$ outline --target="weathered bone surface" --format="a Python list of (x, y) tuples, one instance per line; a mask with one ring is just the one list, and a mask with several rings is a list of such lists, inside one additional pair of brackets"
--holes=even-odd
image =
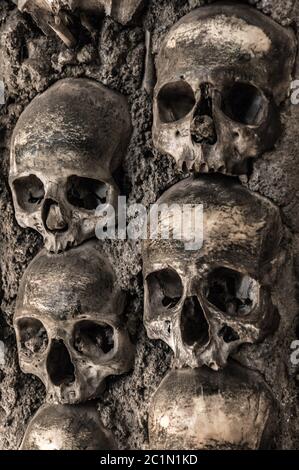
[(11, 145), (10, 180), (17, 221), (21, 226), (34, 228), (44, 237), (45, 247), (50, 251), (58, 252), (79, 244), (86, 239), (94, 237), (96, 224), (99, 219), (96, 215), (96, 208), (101, 204), (110, 204), (116, 207), (119, 192), (113, 178), (113, 172), (117, 169), (126, 150), (131, 133), (130, 116), (125, 98), (118, 94), (91, 80), (83, 79), (65, 79), (58, 82), (42, 94), (35, 98), (22, 114), (15, 128)]
[(48, 402), (67, 404), (79, 403), (96, 397), (103, 390), (105, 378), (112, 374), (121, 374), (128, 371), (132, 366), (134, 351), (127, 332), (123, 311), (125, 298), (117, 283), (113, 268), (94, 242), (88, 242), (63, 254), (49, 254), (44, 250), (35, 258), (29, 266), (22, 280), (18, 296), (14, 320), (18, 349), (20, 366), (23, 372), (37, 375), (43, 382), (46, 388)]
[(20, 450), (107, 450), (116, 449), (116, 445), (113, 437), (103, 426), (100, 419), (99, 414), (93, 406), (85, 405), (70, 406), (68, 405), (44, 405), (38, 411), (29, 424), (21, 445)]
[(145, 0), (78, 0), (70, 0), (70, 4), (73, 11), (77, 9), (81, 12), (85, 12), (93, 14), (98, 14), (104, 9), (105, 14), (111, 16), (115, 20), (124, 25), (131, 21), (136, 13), (141, 7)]
[(29, 13), (43, 32), (47, 35), (54, 31), (68, 47), (72, 47), (76, 45), (77, 41), (75, 24), (77, 17), (82, 20), (84, 15), (94, 18), (109, 15), (115, 20), (124, 25), (131, 21), (144, 2), (144, 0), (18, 0), (18, 7), (21, 12)]
[(256, 158), (265, 151), (271, 149), (279, 136), (281, 127), (278, 107), (288, 94), (296, 50), (294, 34), (289, 30), (283, 28), (265, 15), (246, 5), (213, 5), (198, 9), (185, 16), (171, 29), (162, 45), (157, 61), (157, 72), (158, 78), (155, 90), (153, 136), (155, 146), (161, 151), (174, 157), (179, 168), (202, 172), (215, 171), (232, 174), (246, 174), (250, 159)]
[(224, 371), (220, 371), (216, 374), (206, 368), (196, 369), (172, 370), (162, 381), (151, 402), (149, 413), (149, 437), (151, 449), (262, 449), (271, 447), (277, 427), (277, 408), (270, 392), (257, 374), (244, 370), (236, 366), (229, 366)]
[(67, 5), (67, 1), (55, 0), (16, 0), (19, 10), (30, 14), (36, 23), (45, 34), (48, 35), (55, 32), (65, 44), (69, 47), (75, 46), (77, 41), (72, 31), (72, 20), (69, 14), (63, 9)]
[[(278, 326), (279, 316), (271, 301), (271, 285), (275, 276), (280, 255), (279, 246), (282, 234), (282, 226), (278, 209), (266, 199), (248, 191), (231, 178), (223, 176), (203, 175), (197, 179), (192, 177), (179, 182), (164, 193), (157, 203), (163, 209), (163, 203), (169, 206), (162, 210), (151, 239), (146, 240), (143, 245), (143, 258), (145, 289), (144, 323), (150, 338), (163, 340), (174, 350), (175, 366), (197, 367), (204, 364), (216, 370), (226, 365), (228, 356), (243, 343), (253, 343), (261, 340)], [(169, 210), (172, 203), (178, 208), (182, 208), (183, 204), (196, 205), (202, 204), (204, 213), (203, 222), (203, 236), (204, 240), (202, 248), (195, 251), (185, 249), (185, 242), (194, 238), (190, 228), (183, 224), (182, 240), (175, 240), (173, 236), (167, 240), (161, 239), (161, 235), (170, 221), (177, 230), (182, 221), (180, 210)]]

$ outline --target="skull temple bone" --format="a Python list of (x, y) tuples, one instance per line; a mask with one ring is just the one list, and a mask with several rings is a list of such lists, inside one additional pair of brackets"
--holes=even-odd
[(174, 158), (179, 169), (201, 172), (218, 172), (232, 174), (247, 174), (249, 162), (272, 148), (280, 133), (281, 126), (278, 108), (289, 92), (291, 75), (295, 60), (296, 44), (293, 32), (282, 27), (268, 17), (246, 5), (212, 5), (195, 10), (184, 17), (171, 28), (162, 45), (157, 60), (157, 82), (154, 95), (154, 112), (153, 135), (154, 144), (159, 151), (170, 154)]
[(95, 408), (88, 404), (74, 406), (66, 405), (52, 405), (46, 404), (40, 408), (30, 422), (23, 439), (20, 450), (109, 450), (116, 449), (116, 445), (112, 435), (104, 427), (100, 419), (99, 414)]
[(31, 262), (22, 279), (18, 296), (14, 319), (20, 366), (24, 373), (30, 373), (39, 377), (46, 387), (48, 401), (52, 403), (71, 404), (85, 401), (97, 397), (103, 389), (105, 378), (110, 375), (126, 373), (132, 367), (134, 352), (126, 327), (123, 313), (125, 297), (119, 286), (112, 266), (99, 250), (94, 242), (89, 242), (61, 254), (49, 254), (44, 250)]
[(45, 247), (50, 251), (58, 252), (79, 244), (85, 240), (94, 237), (97, 220), (96, 209), (100, 204), (110, 204), (115, 207), (119, 192), (112, 175), (119, 166), (128, 144), (131, 133), (130, 115), (125, 98), (94, 81), (86, 79), (65, 79), (59, 81), (33, 100), (20, 117), (13, 134), (11, 147), (10, 182), (17, 221), (21, 226), (34, 228), (44, 237)]
[[(192, 177), (179, 182), (164, 193), (155, 205), (165, 208), (159, 215), (155, 236), (143, 242), (143, 257), (145, 293), (144, 322), (149, 338), (162, 340), (170, 346), (174, 352), (174, 364), (178, 367), (188, 366), (194, 368), (204, 365), (216, 370), (225, 366), (229, 355), (244, 343), (254, 343), (261, 340), (277, 328), (279, 320), (278, 312), (271, 302), (271, 284), (275, 278), (278, 264), (281, 258), (280, 244), (283, 230), (278, 209), (268, 200), (247, 190), (232, 179), (221, 175), (203, 175), (197, 179)], [(169, 219), (176, 227), (181, 221), (173, 213), (171, 206), (183, 208), (184, 203), (192, 206), (203, 205), (203, 246), (196, 251), (186, 250), (183, 240), (162, 239), (160, 235), (164, 231)], [(185, 239), (192, 238), (185, 233)]]

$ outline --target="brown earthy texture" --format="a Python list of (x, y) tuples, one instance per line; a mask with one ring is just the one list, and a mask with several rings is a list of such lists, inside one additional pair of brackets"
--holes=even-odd
[[(45, 400), (45, 391), (40, 381), (32, 376), (21, 373), (18, 363), (15, 334), (12, 325), (15, 303), (21, 277), (29, 263), (43, 246), (41, 237), (31, 229), (21, 229), (16, 222), (8, 183), (10, 138), (18, 117), (33, 98), (60, 78), (81, 77), (96, 79), (102, 84), (127, 96), (132, 115), (133, 133), (122, 171), (117, 174), (117, 184), (130, 201), (150, 205), (169, 187), (187, 175), (179, 173), (172, 158), (162, 155), (152, 147), (152, 98), (145, 89), (151, 90), (151, 80), (144, 80), (144, 67), (146, 55), (146, 31), (152, 32), (152, 50), (156, 56), (167, 30), (183, 16), (195, 8), (213, 1), (187, 0), (148, 0), (133, 21), (124, 27), (108, 17), (97, 22), (93, 32), (82, 31), (78, 45), (73, 49), (68, 49), (56, 36), (46, 37), (27, 15), (19, 13), (13, 1), (0, 0), (0, 77), (5, 83), (6, 104), (0, 107), (0, 187), (1, 239), (0, 256), (2, 283), (0, 287), (1, 302), (0, 325), (0, 339), (5, 343), (6, 361), (0, 372), (0, 449), (15, 449), (19, 447), (29, 420)], [(299, 273), (299, 219), (297, 215), (299, 195), (299, 105), (295, 106), (286, 101), (282, 106), (283, 133), (274, 150), (265, 154), (255, 162), (249, 178), (241, 178), (244, 186), (269, 199), (280, 209), (284, 228), (284, 257), (280, 274), (272, 287), (272, 302), (278, 307), (280, 322), (278, 330), (261, 344), (243, 345), (234, 357), (242, 364), (259, 371), (271, 390), (279, 406), (279, 430), (276, 435), (275, 446), (282, 449), (299, 448), (299, 422), (296, 414), (298, 387), (295, 368), (290, 361), (290, 344), (299, 334), (296, 318), (299, 298), (296, 288), (295, 275)], [(114, 435), (121, 448), (146, 448), (148, 440), (147, 426), (149, 401), (171, 364), (172, 352), (164, 343), (147, 338), (142, 322), (143, 308), (143, 287), (140, 244), (129, 242), (106, 242), (107, 252), (116, 269), (120, 285), (130, 293), (125, 312), (129, 319), (129, 328), (137, 351), (133, 371), (123, 376), (108, 378), (106, 391), (98, 401), (98, 407), (103, 423)], [(294, 0), (250, 0), (256, 7), (282, 25), (292, 27), (295, 32), (299, 25), (299, 7)], [(299, 69), (293, 76), (299, 77)]]

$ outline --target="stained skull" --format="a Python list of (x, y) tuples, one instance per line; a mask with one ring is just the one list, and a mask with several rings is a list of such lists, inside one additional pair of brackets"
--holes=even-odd
[(37, 375), (46, 387), (48, 401), (59, 403), (77, 403), (94, 398), (102, 391), (106, 377), (113, 374), (117, 375), (126, 372), (131, 368), (133, 359), (133, 349), (126, 327), (123, 312), (125, 299), (124, 294), (118, 286), (113, 267), (92, 241), (63, 254), (48, 254), (44, 249), (30, 264), (22, 280), (19, 292), (14, 320), (17, 339), (20, 367), (26, 373)]
[[(157, 206), (164, 209), (158, 212), (158, 222), (150, 238), (143, 243), (143, 254), (145, 293), (144, 322), (150, 338), (163, 340), (174, 350), (175, 366), (197, 367), (204, 364), (215, 370), (225, 366), (228, 358), (241, 344), (260, 341), (278, 326), (279, 316), (271, 300), (271, 286), (281, 254), (279, 249), (282, 233), (282, 227), (278, 210), (271, 202), (247, 190), (228, 177), (202, 175), (199, 179), (188, 178), (170, 188), (157, 202)], [(203, 246), (195, 250), (186, 249), (185, 241), (192, 239), (192, 227), (182, 223), (184, 205), (195, 207), (203, 204)], [(174, 239), (172, 227), (182, 226), (181, 238)], [(166, 225), (169, 229), (169, 239), (164, 236)], [(183, 209), (178, 212), (173, 211), (174, 207)]]
[(20, 450), (107, 450), (116, 449), (116, 445), (112, 435), (106, 430), (101, 422), (99, 414), (95, 408), (89, 405), (79, 405), (75, 406), (63, 405), (43, 405), (38, 411), (32, 419), (29, 424), (23, 439)]
[(129, 112), (125, 98), (92, 80), (82, 79), (66, 79), (58, 82), (42, 94), (35, 98), (22, 114), (14, 130), (11, 147), (10, 184), (12, 191), (17, 221), (21, 226), (34, 228), (44, 237), (45, 247), (50, 251), (58, 252), (79, 244), (83, 241), (95, 236), (95, 229), (98, 219), (96, 209), (101, 204), (110, 204), (116, 208), (118, 189), (113, 178), (113, 174), (120, 164), (129, 140), (131, 130)]
[(220, 449), (224, 450), (249, 449), (255, 450), (271, 448), (278, 431), (278, 410), (273, 397), (267, 385), (258, 374), (239, 367), (235, 364), (230, 364), (225, 371), (220, 371), (216, 374), (206, 368), (192, 370), (188, 369), (170, 371), (163, 380), (152, 398), (149, 410), (149, 440), (151, 449)]
[(296, 46), (294, 34), (254, 9), (245, 5), (212, 5), (195, 10), (184, 17), (171, 28), (162, 45), (157, 60), (157, 83), (155, 87), (153, 137), (155, 146), (162, 152), (170, 154), (176, 161), (178, 168), (203, 172), (213, 171), (232, 174), (242, 174), (247, 173), (249, 162), (273, 147), (280, 133), (280, 126), (279, 106), (288, 94), (295, 57)]

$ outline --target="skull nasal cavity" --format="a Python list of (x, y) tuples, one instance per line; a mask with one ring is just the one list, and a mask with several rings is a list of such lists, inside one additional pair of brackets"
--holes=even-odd
[(186, 345), (191, 346), (196, 342), (198, 346), (202, 347), (208, 343), (209, 339), (209, 326), (205, 317), (204, 313), (198, 300), (196, 296), (186, 298), (183, 308), (181, 316), (181, 328), (182, 340)]
[(45, 222), (46, 228), (50, 231), (55, 232), (59, 231), (63, 232), (67, 230), (68, 226), (67, 222), (64, 219), (59, 206), (57, 202), (51, 199), (47, 199), (44, 204), (43, 211), (43, 217)]
[(193, 142), (200, 144), (204, 144), (202, 143), (213, 145), (216, 143), (217, 139), (216, 131), (213, 118), (212, 105), (212, 101), (209, 84), (201, 84), (201, 97), (199, 102), (196, 108), (191, 126), (191, 135)]
[(49, 375), (50, 379), (55, 386), (66, 385), (73, 383), (75, 381), (74, 366), (71, 361), (69, 353), (63, 341), (53, 340), (52, 342), (50, 351), (47, 360), (47, 371)]

